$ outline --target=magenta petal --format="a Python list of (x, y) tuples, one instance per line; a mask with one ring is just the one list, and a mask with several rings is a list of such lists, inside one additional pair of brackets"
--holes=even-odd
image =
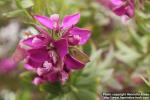
[(36, 26), (36, 29), (40, 32), (40, 36), (42, 34), (46, 39), (47, 42), (52, 42), (54, 40), (52, 38), (47, 31), (42, 28), (38, 26)]
[(63, 71), (61, 72), (60, 73), (60, 80), (62, 84), (64, 84), (68, 78), (69, 76), (67, 72)]
[(46, 48), (37, 48), (39, 49), (34, 49), (28, 50), (28, 53), (27, 64), (33, 67), (34, 68), (41, 67), (43, 65), (44, 61), (47, 61), (51, 59), (49, 59), (48, 50), (47, 52)]
[(77, 14), (68, 15), (64, 17), (62, 24), (63, 29), (69, 28), (78, 23), (80, 18), (80, 14), (79, 13), (75, 13)]
[(52, 41), (52, 39), (47, 31), (42, 28), (38, 26), (36, 26), (36, 29), (41, 33), (39, 34), (43, 34), (44, 35), (47, 40), (48, 38), (48, 41)]
[(43, 78), (37, 77), (35, 78), (34, 79), (32, 82), (34, 85), (39, 85), (45, 82), (45, 80), (41, 79)]
[(119, 6), (123, 4), (123, 1), (121, 0), (111, 0), (112, 4), (116, 5), (114, 6)]
[(24, 44), (31, 47), (39, 47), (43, 46), (43, 41), (39, 38), (35, 37), (31, 37), (21, 42)]
[(103, 5), (110, 9), (111, 10), (117, 15), (120, 16), (124, 16), (125, 15), (129, 17), (133, 17), (134, 15), (134, 1), (136, 0), (96, 0), (99, 2)]
[(35, 71), (37, 71), (35, 70), (37, 69), (32, 66), (28, 64), (25, 64), (24, 66), (26, 70)]
[(32, 41), (34, 37), (30, 37), (30, 38), (25, 39), (20, 42), (20, 44), (23, 48), (25, 44), (25, 46), (33, 47), (32, 42)]
[(29, 57), (37, 61), (41, 62), (48, 61), (49, 58), (48, 51), (45, 46), (44, 48), (43, 46), (43, 48), (34, 49), (28, 50)]
[(122, 7), (118, 7), (113, 10), (113, 12), (119, 16), (121, 16), (125, 14), (126, 10), (124, 6), (120, 6)]
[(37, 68), (37, 74), (40, 76), (47, 73), (49, 71), (45, 68)]
[(53, 29), (53, 25), (51, 21), (48, 17), (44, 16), (40, 16), (36, 15), (38, 16), (34, 16), (35, 19), (40, 22), (40, 23), (48, 28)]
[(79, 35), (81, 39), (80, 38), (79, 45), (81, 45), (85, 44), (91, 35), (91, 31), (90, 31), (86, 29), (75, 27), (71, 29), (70, 32), (71, 35)]
[(59, 20), (59, 14), (54, 14), (50, 16), (50, 19), (52, 23), (54, 31), (55, 30), (59, 30), (59, 22), (60, 18)]
[(19, 61), (23, 60), (27, 55), (27, 54), (26, 50), (20, 47), (20, 45), (18, 45), (16, 49), (11, 58), (13, 59), (15, 63), (19, 63)]
[(128, 17), (130, 16), (124, 15), (121, 17), (121, 21), (124, 23), (131, 18)]
[(85, 64), (79, 61), (68, 54), (66, 57), (65, 62), (66, 67), (69, 69), (82, 69), (85, 65)]
[(66, 39), (62, 39), (60, 40), (59, 40), (55, 42), (54, 41), (54, 45), (61, 59), (65, 58), (64, 57), (68, 52), (68, 44)]
[(32, 70), (36, 68), (41, 67), (43, 64), (43, 62), (36, 60), (33, 59), (29, 57), (28, 59), (27, 57), (27, 61), (25, 67), (27, 69)]
[(48, 82), (49, 81), (52, 83), (56, 83), (54, 82), (58, 81), (58, 72), (52, 72), (48, 74), (47, 75)]
[(134, 6), (132, 5), (128, 7), (127, 10), (127, 14), (129, 17), (133, 17), (134, 15)]
[(127, 2), (126, 1), (118, 0), (111, 0), (115, 3), (117, 3), (116, 6), (117, 7), (114, 7), (113, 11), (118, 15), (120, 16), (125, 15), (127, 15), (129, 17), (133, 17), (134, 15), (134, 1), (133, 0), (129, 0), (127, 4), (123, 4)]
[(54, 21), (55, 22), (59, 22), (59, 14), (54, 14), (50, 16), (50, 20)]
[(42, 28), (38, 26), (36, 26), (36, 29), (40, 32), (40, 36), (41, 34), (44, 38), (45, 36), (46, 41), (45, 39), (45, 42), (52, 42), (54, 40), (52, 38), (47, 31)]
[(23, 46), (28, 46), (33, 48), (37, 48), (45, 46), (49, 43), (48, 35), (47, 37), (45, 34), (39, 34), (41, 35), (36, 35), (23, 40), (23, 41), (20, 42), (20, 45)]
[(0, 62), (0, 75), (2, 73), (6, 73), (10, 72), (16, 68), (16, 62), (14, 62), (14, 60), (10, 58), (3, 58), (5, 59), (1, 59)]

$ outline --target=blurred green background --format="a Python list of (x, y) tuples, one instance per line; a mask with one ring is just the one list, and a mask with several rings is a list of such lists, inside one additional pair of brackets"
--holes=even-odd
[[(44, 98), (50, 100), (65, 100), (96, 100), (100, 98), (102, 92), (150, 92), (150, 4), (149, 0), (145, 0), (142, 5), (136, 0), (135, 17), (123, 23), (119, 17), (99, 3), (93, 0), (0, 0), (0, 61), (4, 58), (10, 57), (14, 51), (19, 40), (24, 36), (23, 32), (34, 32), (34, 28), (33, 26), (37, 23), (33, 21), (32, 15), (44, 15), (49, 16), (54, 13), (59, 13), (63, 17), (64, 15), (79, 12), (81, 13), (81, 18), (80, 22), (78, 26), (87, 28), (92, 30), (92, 34), (91, 38), (87, 44), (83, 47), (81, 47), (90, 57), (91, 62), (81, 71), (75, 72), (72, 74), (69, 86), (70, 88), (69, 93), (65, 88), (62, 96), (62, 94), (55, 96), (50, 94), (52, 90), (58, 89), (53, 86), (49, 89), (46, 86), (40, 87), (40, 90), (29, 81), (30, 77), (24, 73), (23, 63), (20, 63), (17, 68), (13, 71), (8, 73), (4, 73), (0, 74), (0, 100), (43, 100)], [(47, 98), (46, 95), (50, 95)], [(43, 93), (43, 88), (45, 90)]]

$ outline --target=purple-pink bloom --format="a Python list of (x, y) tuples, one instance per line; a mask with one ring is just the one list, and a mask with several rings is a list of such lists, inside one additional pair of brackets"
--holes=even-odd
[(5, 59), (1, 59), (0, 62), (0, 74), (4, 74), (10, 72), (15, 69), (17, 64), (13, 59), (9, 58), (3, 58)]
[(79, 22), (80, 16), (80, 14), (78, 13), (74, 14), (65, 16), (63, 20), (62, 19), (62, 23), (60, 23), (60, 19), (58, 14), (54, 14), (50, 16), (50, 18), (43, 16), (35, 16), (34, 18), (38, 21), (43, 25), (48, 28), (56, 32), (56, 34), (59, 33), (57, 34), (61, 33), (62, 34), (59, 34), (63, 36), (60, 36), (66, 38), (69, 44), (72, 45), (82, 45), (86, 43), (89, 38), (91, 34), (91, 32), (89, 30), (81, 28), (75, 27), (75, 25)]
[(26, 50), (22, 48), (19, 46), (17, 46), (16, 50), (12, 56), (13, 57), (4, 58), (0, 59), (0, 73), (4, 74), (12, 71), (15, 69), (20, 60), (23, 60), (26, 56)]
[(125, 18), (125, 20), (133, 17), (134, 15), (134, 11), (135, 13), (134, 8), (134, 0), (96, 0), (99, 2), (103, 5), (112, 10), (116, 15), (121, 16), (124, 20)]
[[(22, 55), (20, 58), (24, 57), (26, 62), (25, 67), (28, 70), (35, 72), (37, 75), (33, 81), (34, 84), (37, 85), (47, 81), (53, 83), (59, 81), (62, 83), (66, 83), (65, 82), (68, 78), (71, 70), (76, 70), (80, 69), (84, 67), (86, 63), (81, 61), (80, 61), (71, 55), (70, 54), (69, 48), (76, 45), (82, 45), (86, 43), (92, 33), (89, 30), (81, 28), (75, 27), (75, 25), (79, 22), (80, 16), (79, 12), (75, 14), (65, 16), (61, 23), (60, 24), (60, 19), (58, 14), (54, 14), (49, 17), (51, 18), (44, 16), (35, 16), (34, 18), (47, 28), (51, 31), (50, 32), (46, 31), (46, 30), (39, 27), (37, 27), (37, 31), (38, 30), (40, 34), (31, 36), (26, 39), (20, 41), (19, 46), (19, 47), (23, 48), (21, 50), (20, 48), (18, 52), (22, 52), (22, 54), (24, 49), (27, 52), (23, 52), (27, 55), (26, 56)], [(14, 58), (18, 58), (15, 55)]]
[[(42, 80), (47, 80), (51, 82), (55, 82), (60, 80), (62, 79), (58, 79), (62, 77), (60, 74), (66, 70), (63, 69), (64, 67), (63, 61), (65, 56), (68, 52), (68, 44), (66, 40), (67, 39), (63, 39), (57, 40), (56, 41), (51, 39), (50, 36), (41, 33), (41, 34), (33, 36), (22, 41), (21, 40), (21, 45), (25, 45), (28, 46), (27, 50), (27, 54), (25, 67), (27, 70), (31, 70), (37, 73), (37, 74)], [(41, 81), (43, 82), (45, 81)]]

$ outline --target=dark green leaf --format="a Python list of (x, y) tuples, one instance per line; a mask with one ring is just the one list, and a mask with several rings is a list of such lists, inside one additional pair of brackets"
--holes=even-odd
[(61, 91), (61, 84), (60, 83), (50, 84), (52, 83), (48, 83), (40, 85), (40, 89), (41, 91), (45, 91), (53, 94), (59, 94)]

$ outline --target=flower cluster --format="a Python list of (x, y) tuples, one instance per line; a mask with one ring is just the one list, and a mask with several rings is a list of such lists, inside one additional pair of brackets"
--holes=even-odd
[(121, 16), (122, 16), (122, 18), (126, 20), (127, 19), (132, 18), (134, 15), (134, 0), (98, 0), (98, 2), (99, 2), (113, 11), (116, 15)]
[[(26, 64), (25, 62), (25, 67), (27, 70), (34, 71), (37, 75), (33, 81), (34, 84), (36, 85), (40, 84), (44, 82), (49, 82), (54, 83), (60, 81), (62, 84), (68, 79), (70, 71), (75, 70), (82, 69), (88, 61), (88, 60), (85, 59), (86, 55), (74, 47), (76, 46), (85, 44), (89, 38), (91, 34), (89, 30), (76, 27), (74, 26), (79, 22), (80, 16), (79, 12), (75, 14), (65, 16), (61, 23), (60, 24), (61, 20), (58, 14), (54, 14), (49, 17), (51, 18), (44, 16), (34, 16), (35, 20), (36, 20), (44, 26), (46, 28), (36, 27), (39, 32), (40, 33), (36, 35), (32, 35), (25, 39), (20, 41), (19, 46), (22, 48), (24, 48), (27, 54), (25, 58)], [(76, 55), (80, 56), (81, 57), (76, 57)]]

